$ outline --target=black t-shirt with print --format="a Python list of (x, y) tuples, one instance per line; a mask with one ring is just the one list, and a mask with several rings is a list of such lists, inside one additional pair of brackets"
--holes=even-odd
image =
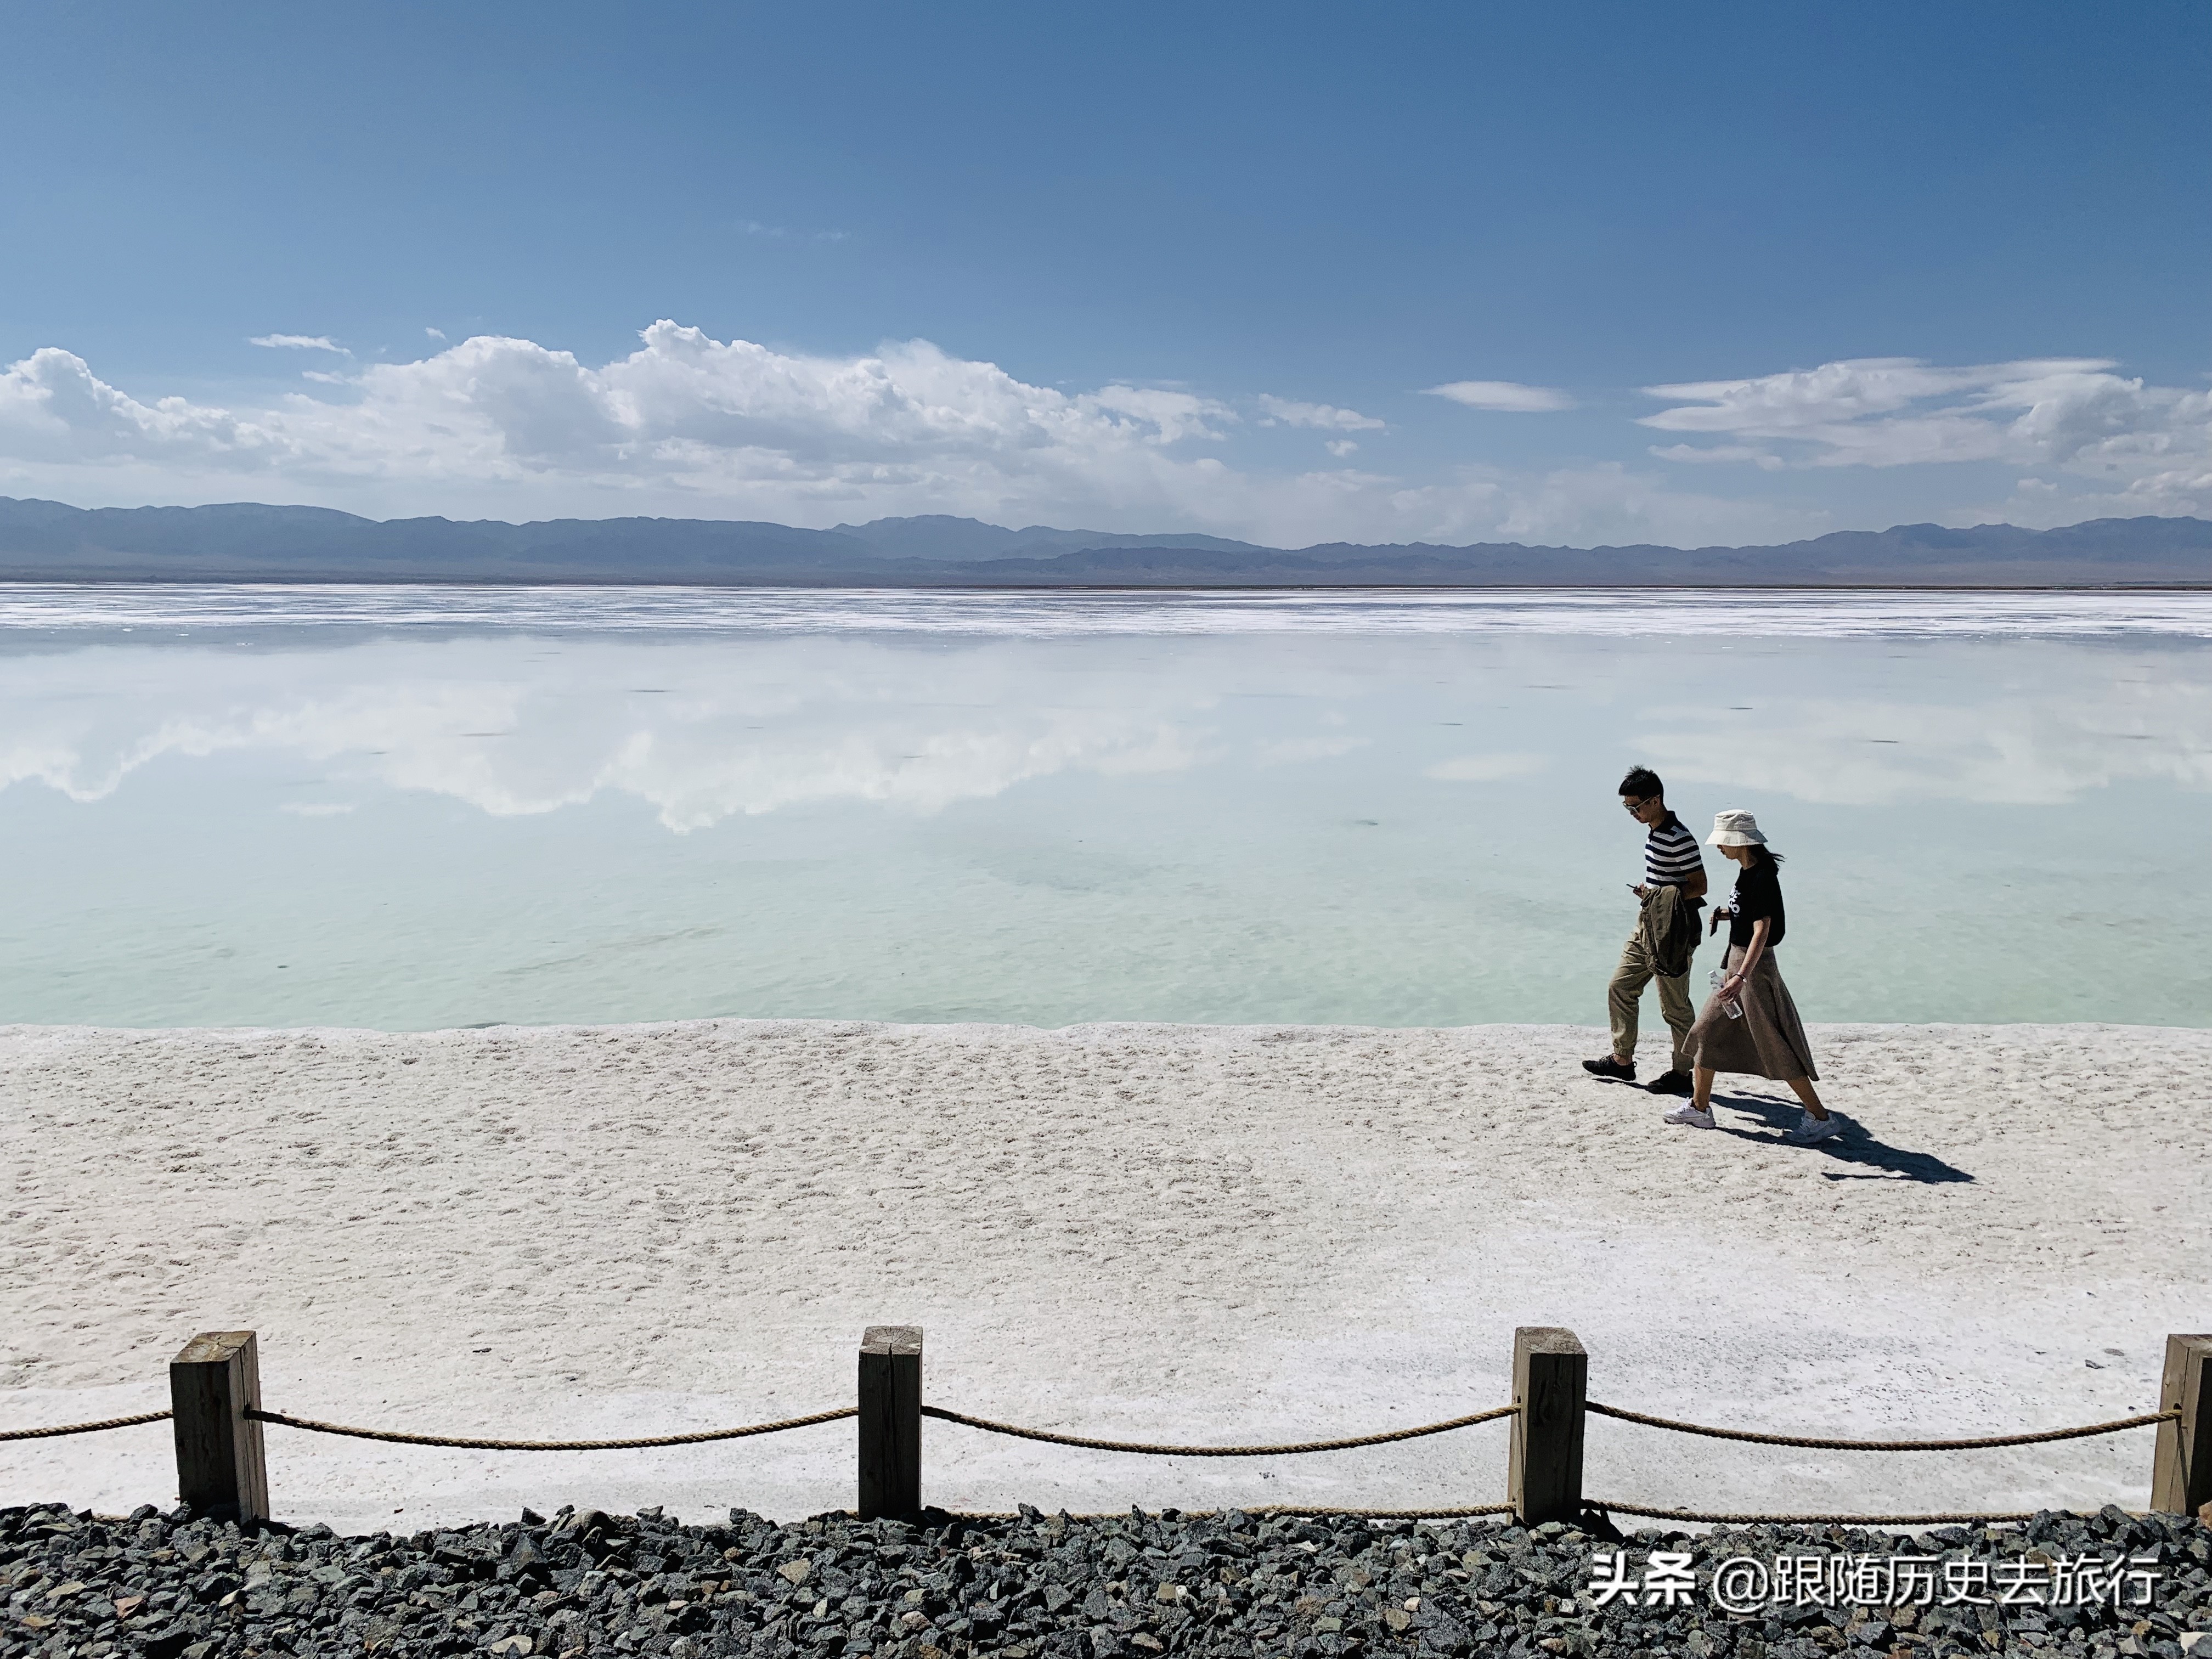
[(1785, 914), (1778, 872), (1771, 865), (1743, 868), (1737, 879), (1730, 905), (1733, 911), (1729, 931), (1730, 945), (1748, 947), (1752, 940), (1754, 923), (1761, 918), (1771, 919), (1766, 944), (1770, 949), (1780, 944), (1785, 933)]

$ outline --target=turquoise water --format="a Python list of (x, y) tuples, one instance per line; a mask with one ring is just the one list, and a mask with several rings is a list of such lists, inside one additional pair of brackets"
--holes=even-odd
[(1631, 920), (1640, 842), (1613, 792), (1631, 761), (1656, 764), (1693, 825), (1724, 805), (1753, 808), (1789, 858), (1787, 972), (1808, 1019), (2212, 1021), (2205, 815), (2212, 801), (2212, 595), (943, 595), (650, 590), (0, 588), (0, 836), (9, 878), (0, 930), (0, 1021), (138, 1025), (338, 1024), (388, 1028), (743, 1015), (1062, 1024), (1094, 1019), (1414, 1024), (1602, 1019), (1602, 984)]

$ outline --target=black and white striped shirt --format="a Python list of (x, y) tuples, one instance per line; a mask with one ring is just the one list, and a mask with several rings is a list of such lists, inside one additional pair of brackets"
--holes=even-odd
[(1702, 858), (1697, 839), (1672, 812), (1648, 833), (1644, 860), (1646, 885), (1686, 886), (1692, 875), (1703, 873)]

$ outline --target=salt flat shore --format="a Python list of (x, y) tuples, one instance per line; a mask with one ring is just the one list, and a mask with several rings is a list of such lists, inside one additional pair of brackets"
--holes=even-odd
[[(1796, 1113), (1779, 1084), (1725, 1091), (1720, 1133), (1662, 1126), (1663, 1100), (1585, 1078), (1575, 1062), (1603, 1045), (1590, 1030), (916, 1026), (732, 1021), (413, 1033), (0, 1028), (0, 1157), (8, 1267), (0, 1286), (0, 1428), (163, 1407), (167, 1359), (196, 1330), (254, 1328), (271, 1409), (429, 1433), (586, 1438), (720, 1426), (848, 1404), (864, 1325), (923, 1324), (929, 1401), (973, 1413), (1091, 1435), (1221, 1443), (1334, 1437), (1419, 1423), (1504, 1402), (1515, 1325), (1568, 1325), (1590, 1348), (1592, 1397), (1671, 1417), (1806, 1434), (1979, 1434), (2087, 1422), (2153, 1408), (2164, 1334), (2212, 1328), (2212, 1139), (2203, 1122), (2212, 1031), (2094, 1025), (1813, 1027), (1828, 1097), (1852, 1125), (1839, 1144), (1780, 1145)], [(799, 1516), (852, 1502), (852, 1428), (843, 1422), (763, 1439), (646, 1452), (502, 1454), (431, 1450), (268, 1430), (271, 1498), (283, 1518), (393, 1532), (559, 1506)], [(1909, 1511), (2142, 1505), (2150, 1432), (2027, 1449), (1902, 1456), (1759, 1449), (1592, 1419), (1587, 1487), (1596, 1497), (1700, 1509)], [(1271, 1460), (1143, 1459), (1019, 1442), (929, 1424), (924, 1497), (945, 1509), (1446, 1505), (1503, 1498), (1504, 1424), (1370, 1450)], [(166, 1424), (94, 1437), (0, 1444), (0, 1504), (59, 1500), (112, 1513), (174, 1500)]]

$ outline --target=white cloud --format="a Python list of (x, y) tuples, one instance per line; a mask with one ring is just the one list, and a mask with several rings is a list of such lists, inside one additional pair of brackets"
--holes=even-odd
[(314, 349), (349, 356), (353, 354), (325, 336), (307, 337), (304, 335), (275, 333), (249, 337), (248, 343), (262, 348), (280, 349)]
[(1908, 358), (1868, 358), (1759, 377), (1648, 387), (1645, 392), (1675, 404), (1641, 420), (1648, 428), (1729, 440), (1714, 445), (1680, 444), (1652, 450), (1661, 459), (1680, 461), (1747, 460), (1763, 466), (1879, 467), (1975, 460), (2059, 471), (2121, 488), (2107, 499), (2113, 513), (2195, 512), (2212, 503), (2212, 392), (2155, 386), (2115, 374), (2111, 360), (2057, 357), (1947, 368)]
[(1372, 738), (1340, 734), (1270, 741), (1261, 744), (1255, 753), (1256, 763), (1264, 767), (1303, 763), (1337, 758), (1370, 745)]
[(1684, 444), (1652, 447), (1649, 452), (1657, 459), (1686, 464), (1748, 463), (1769, 471), (1781, 471), (1787, 463), (1771, 451), (1757, 446), (1727, 444), (1704, 447)]
[(1443, 398), (1471, 408), (1496, 412), (1557, 412), (1576, 408), (1575, 400), (1562, 390), (1507, 381), (1464, 380), (1425, 388), (1424, 394)]
[(1514, 753), (1496, 753), (1458, 757), (1437, 763), (1424, 769), (1423, 775), (1434, 780), (1449, 781), (1496, 782), (1531, 775), (1546, 769), (1549, 763), (1540, 756)]
[[(133, 395), (98, 378), (81, 357), (49, 347), (0, 372), (0, 493), (50, 495), (85, 504), (257, 499), (335, 506), (380, 516), (535, 517), (629, 514), (760, 519), (809, 526), (930, 512), (1129, 531), (1200, 530), (1292, 548), (1328, 542), (1743, 543), (1782, 541), (1838, 527), (1830, 514), (1769, 495), (1688, 488), (1679, 468), (1585, 460), (1517, 469), (1474, 464), (1407, 477), (1352, 465), (1353, 434), (1382, 427), (1356, 410), (1270, 398), (1214, 398), (1175, 386), (1050, 387), (914, 340), (848, 357), (786, 353), (663, 321), (644, 331), (637, 349), (599, 366), (527, 339), (478, 335), (406, 363), (321, 361), (307, 388), (236, 410)], [(2212, 507), (2205, 396), (2145, 387), (2078, 360), (1962, 371), (1881, 359), (1826, 375), (1663, 388), (1680, 399), (1650, 422), (1684, 436), (1661, 459), (1739, 460), (1762, 466), (1992, 453), (2020, 459), (2017, 474), (2065, 478), (2063, 491), (2022, 491), (2012, 503), (1960, 502), (1954, 519), (2056, 523), (2103, 514)], [(1271, 422), (1316, 431), (1331, 457), (1305, 472), (1263, 471), (1236, 464), (1249, 426)]]
[(1340, 431), (1386, 429), (1386, 422), (1346, 409), (1324, 404), (1289, 401), (1262, 393), (1256, 399), (1268, 418), (1263, 424), (1280, 423), (1287, 426)]
[[(661, 321), (643, 331), (639, 349), (597, 368), (528, 339), (475, 336), (411, 362), (359, 364), (322, 380), (342, 396), (296, 392), (238, 411), (166, 398), (148, 404), (97, 378), (81, 357), (50, 347), (0, 373), (0, 493), (49, 495), (84, 503), (255, 498), (335, 506), (388, 517), (433, 513), (510, 518), (642, 513), (761, 519), (804, 525), (913, 513), (964, 514), (995, 522), (1083, 524), (1109, 530), (1200, 529), (1291, 547), (1334, 541), (1768, 539), (1830, 526), (1806, 514), (1677, 489), (1662, 475), (1591, 465), (1517, 474), (1480, 467), (1417, 480), (1338, 465), (1290, 475), (1238, 470), (1223, 459), (1241, 427), (1230, 404), (1182, 389), (1115, 385), (1076, 392), (1025, 383), (990, 362), (954, 358), (925, 340), (891, 343), (860, 357), (806, 357)], [(1342, 428), (1370, 417), (1326, 405), (1285, 405)]]
[(445, 342), (448, 337), (444, 331), (434, 327), (426, 325), (424, 331), (427, 337), (441, 342)]
[(1118, 385), (1077, 397), (1022, 383), (992, 364), (952, 359), (926, 342), (903, 343), (859, 359), (800, 358), (663, 321), (645, 331), (641, 349), (598, 369), (528, 340), (477, 336), (416, 362), (365, 365), (344, 380), (355, 398), (337, 404), (297, 395), (246, 416), (166, 399), (148, 407), (97, 379), (81, 358), (49, 347), (0, 376), (0, 456), (193, 461), (250, 471), (273, 465), (311, 479), (522, 482), (557, 477), (617, 489), (662, 482), (702, 495), (739, 496), (759, 488), (842, 502), (876, 493), (993, 506), (1026, 477), (1157, 497), (1161, 480), (1192, 465), (1164, 453), (1186, 440), (1216, 441), (1234, 415), (1224, 405), (1187, 392)]
[(283, 440), (252, 422), (173, 397), (143, 404), (94, 377), (83, 360), (59, 349), (44, 348), (0, 374), (0, 454), (10, 459), (73, 463), (155, 459), (189, 468), (210, 464), (225, 467), (262, 465), (285, 449)]
[(1226, 435), (1212, 423), (1216, 421), (1235, 421), (1237, 417), (1224, 404), (1178, 391), (1112, 385), (1092, 396), (1096, 407), (1148, 422), (1157, 428), (1153, 441), (1165, 445), (1188, 437), (1218, 441)]

